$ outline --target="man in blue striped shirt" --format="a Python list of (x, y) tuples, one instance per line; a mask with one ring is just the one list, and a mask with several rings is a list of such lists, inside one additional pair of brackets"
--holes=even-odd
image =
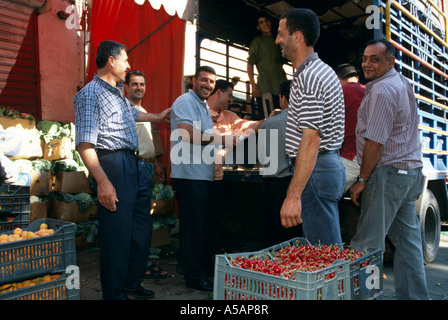
[(369, 41), (362, 56), (362, 67), (367, 83), (366, 92), (358, 111), (358, 121), (356, 129), (358, 160), (361, 165), (360, 176), (350, 190), (352, 200), (356, 205), (361, 196), (361, 213), (356, 233), (351, 242), (352, 247), (359, 250), (371, 248), (378, 248), (385, 252), (385, 241), (386, 233), (395, 247), (394, 264), (395, 286), (398, 299), (428, 299), (426, 279), (423, 258), (420, 226), (416, 211), (416, 201), (423, 190), (424, 180), (420, 136), (418, 128), (418, 109), (414, 93), (408, 80), (394, 69), (395, 48), (389, 41), (382, 39)]
[(294, 9), (285, 13), (280, 19), (276, 43), (280, 45), (283, 57), (289, 60), (297, 70), (292, 81), (286, 133), (286, 153), (293, 159), (295, 167), (293, 177), (280, 213), (282, 222), (285, 227), (292, 227), (302, 222), (304, 236), (313, 244), (342, 244), (339, 222), (338, 201), (342, 196), (345, 183), (345, 171), (338, 151), (342, 144), (344, 133), (344, 99), (341, 85), (335, 72), (318, 57), (314, 50), (314, 46), (318, 39), (320, 32), (320, 27), (318, 17), (313, 11), (306, 9)]
[(154, 297), (154, 292), (143, 288), (140, 283), (145, 270), (150, 241), (151, 219), (150, 212), (151, 194), (147, 182), (139, 172), (137, 152), (138, 142), (135, 121), (161, 122), (169, 116), (170, 108), (158, 114), (142, 113), (131, 107), (124, 95), (124, 84), (126, 73), (130, 69), (125, 46), (113, 41), (103, 41), (98, 46), (96, 59), (97, 71), (93, 78), (74, 98), (76, 134), (76, 148), (94, 180), (99, 204), (98, 213), (100, 244), (100, 273), (102, 289), (102, 298), (106, 300), (126, 299), (129, 294), (141, 299)]

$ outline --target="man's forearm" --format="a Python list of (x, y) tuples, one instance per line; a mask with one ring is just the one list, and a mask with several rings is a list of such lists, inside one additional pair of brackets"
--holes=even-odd
[(225, 145), (225, 139), (223, 136), (211, 133), (202, 132), (196, 129), (192, 126), (188, 124), (178, 124), (179, 133), (183, 141), (198, 145), (207, 145), (211, 143), (218, 145)]
[(307, 129), (303, 129), (303, 136), (299, 146), (295, 163), (294, 173), (287, 193), (287, 197), (293, 197), (300, 199), (303, 192), (311, 176), (316, 164), (320, 143), (320, 138), (318, 132), (315, 130)]
[(363, 151), (363, 155), (361, 165), (360, 173), (360, 177), (365, 180), (369, 179), (373, 171), (376, 167), (379, 161), (381, 154), (383, 150), (383, 145), (380, 144), (371, 140), (366, 139)]

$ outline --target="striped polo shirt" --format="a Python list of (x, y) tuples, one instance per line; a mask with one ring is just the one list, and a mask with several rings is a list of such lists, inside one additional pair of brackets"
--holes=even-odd
[(366, 84), (366, 93), (358, 111), (358, 121), (356, 131), (358, 160), (361, 164), (365, 140), (368, 139), (383, 145), (383, 150), (379, 161), (377, 167), (389, 165), (401, 169), (415, 169), (423, 166), (420, 136), (418, 128), (418, 108), (414, 93), (408, 80), (393, 68), (381, 77)]
[(296, 157), (298, 148), (302, 137), (302, 129), (313, 129), (318, 131), (321, 139), (319, 151), (327, 151), (340, 149), (344, 136), (344, 98), (341, 84), (336, 74), (332, 68), (319, 59), (317, 53), (313, 53), (306, 58), (296, 71), (291, 86), (290, 101), (286, 131), (286, 140), (285, 149), (287, 154), (291, 157)]

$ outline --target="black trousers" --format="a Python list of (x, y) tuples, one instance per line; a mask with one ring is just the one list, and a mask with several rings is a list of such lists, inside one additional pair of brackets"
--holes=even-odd
[(266, 247), (281, 243), (296, 237), (302, 237), (302, 226), (300, 225), (290, 228), (286, 228), (281, 225), (280, 213), (292, 176), (281, 178), (264, 178), (266, 184), (264, 200), (264, 245)]
[(214, 212), (212, 204), (213, 198), (219, 201), (219, 195), (213, 194), (213, 181), (182, 179), (171, 179), (178, 199), (179, 209), (179, 242), (181, 257), (181, 261), (185, 279), (194, 281), (205, 277), (213, 270), (214, 262), (214, 247), (211, 240), (215, 238), (214, 229)]
[(135, 289), (142, 279), (146, 266), (150, 242), (152, 219), (150, 214), (151, 202), (151, 195), (147, 172), (143, 172), (136, 156), (123, 151), (115, 152), (104, 152), (98, 151), (98, 157), (102, 168), (115, 188), (118, 200), (116, 212), (110, 212), (99, 204), (98, 213), (100, 248), (100, 277), (102, 289), (102, 299), (107, 300), (113, 300), (124, 299), (123, 289)]

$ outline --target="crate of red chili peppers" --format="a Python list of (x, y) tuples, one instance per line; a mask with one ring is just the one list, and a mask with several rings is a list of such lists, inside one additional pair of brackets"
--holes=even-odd
[(362, 276), (366, 266), (379, 262), (373, 260), (381, 256), (378, 252), (361, 253), (351, 249), (342, 249), (337, 246), (312, 246), (305, 238), (295, 238), (285, 242), (257, 252), (221, 255), (216, 256), (214, 298), (216, 300), (251, 300), (255, 299), (276, 300), (339, 300), (362, 299), (373, 296), (368, 285), (366, 290), (367, 277)]

